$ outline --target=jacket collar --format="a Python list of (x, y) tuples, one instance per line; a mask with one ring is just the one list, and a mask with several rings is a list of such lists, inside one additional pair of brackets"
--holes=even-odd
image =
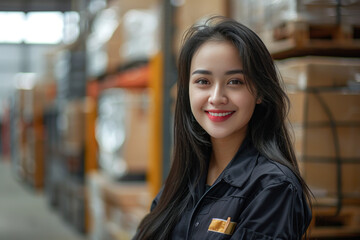
[(251, 139), (248, 137), (244, 139), (242, 144), (237, 152), (234, 157), (225, 169), (221, 175), (221, 179), (233, 186), (238, 187), (242, 187), (252, 174), (253, 170), (256, 166), (259, 153), (255, 148), (252, 143)]

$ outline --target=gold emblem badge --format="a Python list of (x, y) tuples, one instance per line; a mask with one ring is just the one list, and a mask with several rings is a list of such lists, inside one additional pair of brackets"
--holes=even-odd
[(211, 231), (229, 235), (232, 235), (235, 229), (236, 225), (236, 223), (235, 222), (231, 222), (231, 218), (229, 217), (228, 216), (227, 220), (215, 218), (213, 218), (209, 226), (208, 231)]

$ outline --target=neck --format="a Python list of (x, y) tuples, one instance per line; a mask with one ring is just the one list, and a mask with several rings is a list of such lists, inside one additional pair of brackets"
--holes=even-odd
[(231, 138), (231, 137), (223, 139), (217, 139), (211, 138), (212, 146), (212, 154), (210, 160), (207, 179), (207, 184), (212, 185), (218, 177), (230, 162), (233, 158), (244, 140), (245, 136), (240, 137), (236, 135), (236, 138)]

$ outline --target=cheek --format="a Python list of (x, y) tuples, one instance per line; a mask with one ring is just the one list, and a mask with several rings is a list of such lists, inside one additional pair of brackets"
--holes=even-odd
[(191, 111), (194, 115), (195, 106), (194, 106), (196, 102), (195, 98), (194, 100), (194, 95), (190, 87), (189, 92), (189, 98), (191, 110)]
[(190, 104), (192, 112), (197, 111), (201, 108), (201, 106), (202, 100), (201, 102), (202, 95), (198, 93), (200, 92), (194, 91), (195, 90), (190, 87), (189, 90), (189, 96)]
[(238, 95), (234, 100), (240, 109), (242, 109), (247, 112), (251, 115), (254, 110), (256, 104), (256, 100), (254, 96), (250, 94), (247, 94), (243, 95)]

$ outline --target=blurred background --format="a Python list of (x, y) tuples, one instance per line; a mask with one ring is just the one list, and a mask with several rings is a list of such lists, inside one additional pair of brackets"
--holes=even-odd
[(314, 194), (314, 215), (309, 234), (311, 239), (360, 239), (360, 0), (150, 0), (0, 0), (0, 239), (111, 240), (128, 240), (135, 233), (138, 223), (149, 210), (152, 199), (159, 190), (169, 170), (172, 141), (173, 108), (176, 95), (176, 60), (183, 33), (192, 23), (199, 23), (211, 15), (223, 15), (236, 19), (254, 30), (263, 40), (275, 60), (291, 101), (290, 123), (293, 128), (294, 143), (302, 174)]

